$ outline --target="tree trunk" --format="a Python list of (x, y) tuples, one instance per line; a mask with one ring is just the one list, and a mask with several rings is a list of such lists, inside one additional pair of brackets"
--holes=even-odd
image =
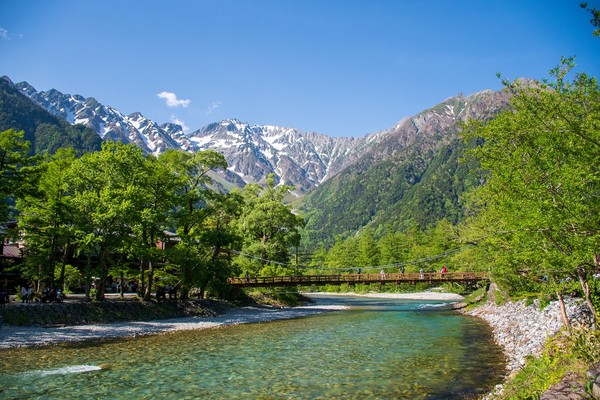
[(140, 272), (140, 283), (138, 291), (140, 293), (145, 293), (145, 277), (144, 260), (142, 257), (140, 260), (140, 268), (139, 266)]
[(121, 270), (120, 275), (120, 283), (119, 287), (120, 295), (121, 298), (124, 298), (124, 275), (123, 270)]
[(61, 292), (64, 292), (64, 282), (65, 276), (66, 264), (63, 262), (61, 267), (60, 274), (59, 282), (58, 287), (60, 288)]
[(99, 252), (99, 259), (100, 257), (99, 264), (100, 270), (99, 277), (99, 281), (96, 288), (96, 301), (105, 301), (105, 296), (106, 280), (108, 276), (109, 269), (107, 251), (108, 250), (104, 249)]
[(61, 273), (60, 276), (59, 287), (64, 294), (64, 284), (65, 278), (66, 264), (69, 246), (69, 245), (68, 241), (64, 246), (61, 259), (62, 263)]
[(49, 268), (49, 274), (48, 287), (53, 288), (55, 285), (55, 281), (54, 277), (56, 260), (56, 249), (57, 239), (56, 234), (52, 236), (51, 243), (50, 251)]
[(266, 235), (263, 235), (262, 239), (261, 240), (261, 264), (264, 269), (265, 264), (266, 254), (266, 243), (268, 239)]
[(91, 254), (87, 253), (86, 256), (87, 261), (85, 273), (85, 296), (87, 301), (90, 301), (91, 277)]
[(592, 315), (593, 320), (592, 321), (593, 326), (596, 326), (597, 318), (597, 314), (592, 301), (591, 296), (589, 284), (586, 278), (584, 268), (577, 268), (577, 275), (579, 279), (584, 295), (585, 300), (588, 307)]
[(108, 275), (107, 270), (107, 268), (103, 265), (102, 265), (98, 284), (96, 286), (96, 293), (95, 300), (98, 301), (104, 301), (105, 299), (105, 291), (106, 279)]
[(153, 263), (150, 259), (148, 262), (148, 278), (147, 283), (146, 290), (144, 294), (144, 301), (150, 301), (151, 299), (151, 294), (153, 283), (153, 271), (154, 273), (153, 267)]
[(189, 293), (190, 289), (191, 289), (189, 285), (185, 285), (183, 284), (181, 285), (180, 294), (180, 299), (186, 301), (189, 299)]
[(557, 295), (559, 302), (561, 316), (563, 320), (563, 322), (569, 334), (571, 333), (571, 326), (567, 315), (563, 297), (561, 293), (557, 291)]

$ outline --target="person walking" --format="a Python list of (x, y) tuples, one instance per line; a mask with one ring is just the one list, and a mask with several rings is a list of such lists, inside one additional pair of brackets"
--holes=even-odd
[(28, 299), (28, 289), (26, 285), (25, 285), (21, 287), (21, 297), (22, 303), (26, 303)]

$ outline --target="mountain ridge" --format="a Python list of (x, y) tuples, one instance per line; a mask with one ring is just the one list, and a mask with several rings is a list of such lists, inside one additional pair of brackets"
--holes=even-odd
[(170, 148), (194, 151), (210, 149), (221, 152), (228, 162), (228, 170), (221, 174), (222, 179), (238, 187), (251, 183), (263, 184), (269, 174), (276, 174), (277, 183), (295, 186), (295, 197), (302, 197), (310, 192), (313, 199), (321, 196), (312, 192), (341, 173), (364, 174), (373, 164), (394, 158), (393, 164), (403, 163), (410, 159), (415, 163), (405, 172), (418, 171), (412, 179), (416, 180), (439, 147), (447, 145), (456, 137), (457, 123), (472, 117), (485, 120), (507, 104), (507, 93), (484, 90), (473, 94), (453, 96), (413, 116), (405, 117), (388, 129), (357, 138), (336, 138), (314, 132), (302, 132), (294, 128), (269, 125), (252, 125), (233, 118), (210, 124), (190, 132), (184, 132), (180, 125), (169, 123), (160, 125), (137, 112), (126, 115), (111, 107), (100, 104), (95, 98), (64, 94), (55, 89), (39, 92), (25, 81), (13, 85), (21, 92), (52, 113), (61, 117), (72, 124), (82, 124), (93, 129), (103, 140), (114, 140), (139, 145), (146, 153), (158, 155)]
[(463, 152), (468, 145), (462, 142), (459, 136), (462, 123), (472, 118), (484, 121), (508, 108), (510, 96), (508, 91), (493, 91), (487, 90), (466, 96), (456, 96), (416, 115), (402, 120), (383, 134), (380, 140), (361, 157), (334, 177), (328, 180), (298, 202), (297, 207), (305, 215), (306, 223), (303, 239), (308, 248), (322, 242), (331, 245), (336, 234), (346, 238), (366, 226), (370, 226), (380, 235), (388, 226), (393, 230), (405, 230), (414, 224), (423, 229), (445, 217), (455, 223), (463, 218), (462, 193), (479, 183), (471, 175), (472, 169), (459, 162)]
[(81, 125), (72, 125), (63, 119), (51, 113), (17, 89), (11, 80), (6, 77), (0, 77), (0, 131), (11, 129), (24, 132), (24, 138), (31, 143), (30, 154), (39, 154), (45, 152), (52, 154), (61, 147), (72, 147), (80, 154), (87, 151), (92, 151), (100, 149), (101, 140), (94, 131)]
[(72, 124), (81, 124), (94, 130), (103, 139), (137, 144), (148, 154), (158, 155), (170, 148), (191, 151), (212, 149), (223, 153), (229, 165), (228, 172), (222, 177), (238, 186), (247, 183), (264, 183), (267, 176), (273, 172), (277, 177), (278, 183), (294, 186), (296, 195), (301, 196), (307, 193), (354, 161), (374, 143), (373, 137), (355, 138), (335, 138), (314, 132), (302, 132), (293, 128), (264, 125), (250, 125), (233, 118), (213, 123), (186, 134), (180, 125), (169, 123), (160, 125), (137, 112), (126, 115), (111, 107), (100, 104), (95, 98), (64, 94), (57, 90), (39, 91), (26, 82), (13, 84), (17, 89), (53, 114), (59, 116)]
[(392, 127), (360, 138), (334, 138), (315, 132), (302, 132), (292, 128), (269, 125), (254, 125), (235, 119), (214, 122), (192, 132), (184, 132), (180, 125), (169, 123), (160, 125), (137, 112), (127, 115), (99, 103), (95, 99), (76, 95), (65, 95), (54, 89), (39, 93), (25, 81), (13, 86), (22, 94), (70, 123), (81, 123), (93, 129), (102, 138), (137, 144), (147, 153), (159, 154), (169, 148), (196, 151), (210, 149), (221, 152), (227, 160), (228, 169), (215, 177), (222, 188), (241, 187), (248, 183), (265, 183), (268, 174), (276, 174), (277, 183), (295, 186), (294, 194), (298, 199), (294, 205), (306, 219), (303, 239), (308, 248), (318, 243), (330, 244), (336, 235), (347, 237), (368, 225), (380, 235), (386, 226), (400, 231), (414, 225), (424, 228), (444, 218), (455, 224), (464, 217), (461, 194), (479, 183), (469, 175), (473, 169), (459, 163), (466, 145), (459, 140), (460, 125), (469, 119), (487, 120), (508, 107), (510, 95), (507, 91), (486, 90), (472, 94), (451, 97), (413, 116), (403, 118)]

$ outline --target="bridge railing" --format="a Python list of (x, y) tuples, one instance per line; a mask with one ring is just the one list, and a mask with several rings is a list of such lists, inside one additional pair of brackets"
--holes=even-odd
[(404, 273), (346, 274), (324, 275), (271, 276), (243, 277), (239, 277), (229, 278), (228, 281), (231, 285), (243, 287), (256, 286), (281, 286), (298, 285), (358, 283), (389, 282), (401, 283), (404, 282), (410, 283), (423, 282), (470, 282), (486, 280), (488, 279), (485, 272), (456, 272), (438, 273), (425, 272), (423, 273)]

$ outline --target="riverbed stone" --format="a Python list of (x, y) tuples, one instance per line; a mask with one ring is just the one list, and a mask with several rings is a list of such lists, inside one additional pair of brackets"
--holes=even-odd
[(600, 362), (590, 368), (586, 373), (587, 378), (591, 384), (592, 397), (596, 400), (600, 400)]
[(586, 379), (574, 372), (566, 373), (561, 381), (547, 390), (541, 395), (540, 400), (594, 400), (594, 396), (586, 391)]
[[(525, 365), (527, 356), (539, 356), (549, 336), (554, 337), (562, 331), (564, 326), (560, 313), (559, 305), (557, 301), (550, 302), (543, 310), (537, 300), (530, 303), (522, 300), (517, 302), (509, 302), (499, 305), (490, 301), (471, 310), (461, 310), (466, 314), (482, 318), (492, 327), (495, 341), (503, 348), (507, 362), (507, 371), (509, 375), (516, 372)], [(588, 323), (589, 319), (587, 307), (581, 299), (567, 298), (564, 303), (571, 323), (576, 326)]]
[[(516, 373), (526, 364), (527, 356), (539, 357), (548, 338), (561, 334), (565, 328), (561, 317), (559, 303), (555, 300), (542, 308), (537, 300), (530, 302), (523, 300), (515, 302), (509, 302), (499, 305), (490, 299), (494, 296), (488, 296), (488, 302), (473, 309), (462, 309), (458, 311), (472, 316), (476, 316), (485, 320), (492, 329), (495, 342), (503, 349), (506, 359), (507, 378)], [(592, 393), (586, 390), (586, 377), (565, 376), (565, 379), (545, 393), (541, 399), (552, 400), (600, 400), (600, 381), (598, 368), (592, 372), (593, 379), (588, 377)], [(582, 299), (566, 297), (565, 302), (566, 313), (572, 326), (589, 326), (592, 320), (591, 313)], [(502, 392), (502, 384), (483, 398), (492, 399), (498, 394)]]

